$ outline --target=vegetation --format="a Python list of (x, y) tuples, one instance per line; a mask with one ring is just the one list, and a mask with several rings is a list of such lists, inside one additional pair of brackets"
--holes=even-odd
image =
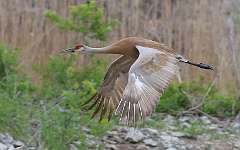
[[(91, 64), (84, 68), (79, 68), (76, 64), (77, 57), (75, 55), (69, 56), (64, 56), (60, 55), (50, 56), (49, 61), (44, 67), (37, 67), (37, 70), (42, 78), (41, 85), (34, 85), (19, 68), (18, 57), (18, 50), (0, 43), (0, 132), (9, 132), (13, 135), (29, 140), (25, 142), (31, 145), (39, 143), (48, 149), (54, 150), (63, 149), (69, 149), (70, 144), (74, 142), (80, 140), (79, 149), (87, 149), (87, 137), (83, 130), (83, 127), (88, 127), (92, 135), (96, 137), (102, 136), (106, 131), (111, 129), (115, 125), (114, 121), (108, 122), (105, 120), (99, 123), (95, 120), (91, 120), (89, 113), (83, 112), (81, 108), (82, 103), (88, 99), (96, 90), (103, 78), (106, 68), (107, 62), (100, 60), (95, 57), (91, 57)], [(102, 7), (97, 7), (96, 2), (92, 1), (88, 3), (70, 7), (70, 18), (65, 19), (52, 11), (47, 11), (46, 16), (64, 30), (70, 30), (81, 33), (85, 37), (106, 40), (106, 34), (110, 32), (115, 24), (113, 21), (107, 22), (103, 20), (104, 12)], [(171, 84), (162, 96), (159, 104), (156, 109), (157, 112), (168, 113), (175, 115), (194, 107), (202, 101), (209, 88), (207, 85), (199, 85), (199, 82), (186, 83), (182, 84), (176, 83)], [(240, 110), (240, 102), (232, 96), (222, 95), (214, 86), (204, 99), (203, 103), (199, 109), (204, 112), (217, 117), (227, 117), (236, 115)], [(190, 127), (182, 130), (191, 135), (202, 133), (202, 125), (196, 122)], [(153, 117), (146, 126), (158, 128), (162, 128), (166, 125), (158, 122), (157, 118)]]
[[(0, 132), (8, 132), (23, 139), (33, 139), (25, 142), (35, 144), (32, 142), (41, 141), (44, 146), (49, 149), (68, 149), (70, 143), (80, 140), (79, 149), (87, 147), (86, 141), (87, 137), (83, 130), (83, 126), (90, 128), (90, 133), (97, 137), (101, 136), (107, 131), (111, 129), (115, 123), (114, 121), (108, 122), (106, 120), (100, 123), (95, 120), (90, 119), (89, 113), (82, 112), (81, 108), (81, 104), (89, 98), (96, 90), (97, 86), (101, 83), (106, 67), (106, 62), (96, 59), (92, 59), (93, 63), (86, 68), (80, 70), (75, 64), (76, 56), (67, 57), (59, 56), (52, 56), (45, 68), (38, 68), (42, 76), (42, 85), (33, 85), (29, 79), (22, 73), (20, 72), (17, 61), (18, 55), (18, 51), (2, 44), (0, 45), (1, 63), (1, 70), (5, 70), (5, 74), (1, 75), (0, 98)], [(157, 112), (175, 114), (186, 110), (192, 107), (192, 103), (207, 92), (208, 86), (201, 86), (194, 82), (193, 83), (183, 84), (173, 83), (165, 92), (157, 108)], [(229, 96), (221, 95), (216, 89), (212, 89), (206, 98), (201, 108), (201, 110), (210, 115), (218, 117), (225, 117), (234, 116), (240, 109), (236, 99)], [(195, 122), (189, 127), (180, 129), (191, 136), (200, 134), (204, 132), (202, 124)], [(147, 123), (147, 127), (162, 128), (165, 126), (158, 118), (153, 116)], [(189, 97), (191, 94), (191, 100)]]
[[(157, 112), (168, 113), (175, 115), (180, 113), (183, 111), (189, 110), (194, 107), (195, 107), (201, 103), (202, 103), (198, 108), (199, 110), (211, 115), (224, 118), (225, 117), (232, 117), (238, 114), (240, 110), (240, 101), (236, 98), (234, 96), (228, 95), (224, 95), (214, 87), (210, 88), (210, 86), (203, 84), (198, 84), (202, 82), (200, 81), (193, 81), (189, 83), (181, 83), (183, 84), (175, 83), (171, 84), (169, 88), (168, 88), (160, 99), (160, 102), (156, 109)], [(209, 92), (207, 91), (210, 90)]]
[(116, 20), (111, 20), (105, 21), (104, 18), (104, 10), (102, 7), (98, 7), (95, 1), (90, 1), (88, 2), (83, 4), (70, 7), (70, 14), (69, 18), (66, 19), (61, 16), (60, 16), (54, 11), (47, 11), (45, 14), (48, 18), (52, 20), (58, 27), (64, 30), (68, 30), (77, 32), (81, 33), (84, 38), (95, 38), (101, 40), (106, 40), (107, 34), (107, 33), (111, 32), (113, 27), (116, 26), (117, 22)]

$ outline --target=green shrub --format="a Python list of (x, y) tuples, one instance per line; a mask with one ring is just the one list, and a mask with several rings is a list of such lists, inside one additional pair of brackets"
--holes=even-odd
[(1, 72), (0, 81), (0, 131), (9, 132), (15, 135), (22, 135), (26, 134), (29, 126), (29, 122), (31, 113), (31, 109), (28, 108), (32, 106), (32, 96), (36, 88), (33, 85), (30, 80), (23, 75), (24, 74), (19, 74), (18, 65), (18, 50), (12, 48), (1, 43), (0, 46), (0, 68)]
[(207, 113), (210, 114), (211, 114), (217, 117), (232, 117), (236, 115), (240, 112), (240, 101), (233, 97), (234, 96), (229, 96), (223, 95), (218, 92), (216, 92), (209, 96), (203, 106), (202, 110)]
[(51, 57), (47, 65), (43, 68), (39, 68), (42, 75), (42, 82), (41, 91), (38, 96), (43, 100), (44, 106), (47, 110), (42, 110), (43, 114), (41, 115), (42, 129), (43, 131), (42, 138), (44, 142), (49, 149), (69, 149), (69, 144), (66, 144), (66, 142), (71, 143), (80, 139), (82, 149), (87, 148), (86, 142), (86, 138), (81, 128), (82, 126), (86, 126), (90, 128), (93, 135), (100, 136), (108, 130), (110, 129), (113, 123), (98, 123), (97, 120), (91, 120), (89, 113), (83, 113), (81, 109), (83, 103), (91, 97), (96, 91), (97, 87), (101, 82), (105, 73), (107, 62), (100, 60), (94, 56), (90, 57), (92, 63), (87, 66), (83, 68), (77, 67), (75, 63), (78, 57), (74, 56), (66, 57), (59, 55), (51, 56)]
[(173, 83), (168, 87), (160, 99), (160, 101), (156, 109), (157, 113), (158, 112), (170, 113), (175, 114), (188, 108), (190, 104), (190, 103), (186, 95), (183, 93), (182, 88), (184, 88), (184, 85), (182, 84)]
[(88, 38), (95, 38), (101, 40), (106, 40), (107, 36), (107, 33), (111, 32), (113, 27), (117, 26), (117, 21), (115, 20), (110, 20), (106, 21), (104, 18), (104, 11), (103, 7), (97, 5), (95, 1), (90, 1), (90, 2), (70, 7), (70, 16), (66, 19), (61, 16), (60, 16), (54, 11), (48, 10), (45, 14), (48, 18), (54, 22), (60, 29), (73, 31), (81, 33), (85, 39)]
[[(213, 86), (208, 93), (209, 87), (209, 86), (205, 84), (200, 84), (199, 85), (200, 81), (193, 81), (190, 83), (182, 83), (184, 84), (175, 83), (171, 84), (166, 90), (163, 95), (160, 99), (160, 101), (156, 109), (157, 112), (168, 113), (175, 115), (180, 112), (188, 110), (188, 109), (198, 105), (204, 100), (203, 104), (197, 109), (199, 109), (204, 112), (217, 117), (229, 117), (237, 115), (240, 111), (240, 101), (236, 98), (233, 97), (235, 96), (228, 95), (224, 95), (218, 90)], [(205, 94), (207, 96), (204, 98)]]
[(201, 122), (197, 120), (192, 122), (191, 122), (188, 127), (181, 125), (179, 126), (179, 130), (183, 132), (189, 137), (197, 137), (195, 136), (200, 135), (206, 132), (208, 132), (208, 131), (205, 127), (205, 125)]

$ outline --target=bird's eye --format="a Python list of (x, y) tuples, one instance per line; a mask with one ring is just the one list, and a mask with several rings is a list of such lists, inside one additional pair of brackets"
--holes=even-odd
[(75, 49), (79, 49), (84, 46), (81, 44), (78, 45), (77, 46), (76, 44)]

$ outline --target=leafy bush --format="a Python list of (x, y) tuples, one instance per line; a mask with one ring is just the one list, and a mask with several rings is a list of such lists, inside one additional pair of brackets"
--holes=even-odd
[(175, 114), (188, 108), (190, 104), (190, 102), (185, 94), (183, 93), (182, 88), (184, 88), (184, 85), (175, 83), (173, 83), (168, 87), (160, 99), (160, 101), (156, 109), (157, 112), (162, 112)]
[[(47, 66), (39, 69), (42, 76), (42, 81), (43, 81), (39, 97), (43, 98), (44, 107), (47, 108), (47, 113), (43, 113), (41, 117), (43, 134), (42, 137), (44, 142), (49, 149), (69, 149), (69, 144), (80, 139), (81, 144), (79, 145), (79, 149), (87, 149), (86, 141), (87, 137), (83, 132), (81, 127), (86, 126), (90, 128), (93, 135), (100, 136), (112, 127), (113, 122), (109, 123), (104, 122), (100, 124), (95, 120), (90, 120), (90, 115), (86, 114), (82, 115), (81, 105), (93, 95), (98, 85), (100, 84), (104, 74), (106, 66), (106, 62), (98, 59), (94, 55), (89, 58), (92, 63), (82, 68), (80, 68), (74, 63), (77, 62), (77, 57), (73, 55), (69, 57), (56, 55), (57, 56), (51, 56)], [(70, 13), (69, 18), (66, 19), (60, 16), (55, 12), (50, 10), (44, 14), (59, 27), (64, 30), (69, 30), (81, 33), (84, 42), (88, 43), (88, 38), (94, 38), (100, 40), (105, 40), (108, 34), (112, 29), (115, 26), (116, 22), (111, 20), (105, 21), (104, 18), (104, 11), (102, 7), (97, 6), (96, 1), (90, 1), (90, 2), (70, 7)]]
[[(209, 90), (209, 86), (205, 84), (200, 84), (199, 85), (200, 81), (194, 81), (190, 83), (182, 83), (184, 84), (175, 83), (171, 84), (166, 90), (162, 97), (161, 96), (160, 101), (156, 109), (157, 112), (171, 113), (171, 114), (175, 115), (183, 111), (193, 107), (200, 104), (204, 98), (203, 103), (198, 109), (199, 109), (204, 112), (217, 117), (229, 117), (237, 115), (240, 111), (240, 101), (233, 96), (229, 95), (224, 95), (214, 87), (212, 87), (208, 94), (207, 91)], [(206, 96), (204, 99), (205, 94)]]
[[(91, 97), (101, 82), (105, 73), (107, 61), (100, 60), (94, 56), (90, 57), (91, 64), (83, 68), (79, 68), (76, 63), (77, 59), (76, 55), (67, 56), (57, 55), (51, 56), (48, 62), (44, 67), (36, 67), (42, 78), (42, 84), (34, 86), (31, 82), (18, 68), (18, 51), (3, 44), (0, 44), (0, 132), (9, 132), (13, 135), (22, 137), (24, 139), (31, 139), (27, 143), (32, 144), (40, 142), (44, 148), (53, 150), (64, 149), (69, 149), (71, 143), (80, 140), (79, 149), (88, 149), (87, 140), (87, 136), (82, 129), (83, 125), (89, 128), (91, 134), (97, 137), (102, 136), (106, 131), (111, 129), (115, 122), (113, 121), (109, 123), (105, 120), (101, 123), (90, 119), (90, 115), (81, 110), (82, 103)], [(104, 21), (103, 16), (104, 12), (102, 8), (97, 6), (95, 0), (89, 3), (70, 7), (70, 15), (67, 20), (52, 11), (47, 11), (46, 16), (62, 29), (80, 32), (84, 37), (95, 38), (101, 40), (105, 40), (107, 33), (111, 31), (114, 24), (112, 21), (108, 22)], [(183, 84), (173, 83), (165, 92), (161, 98), (160, 102), (156, 109), (157, 112), (176, 114), (194, 106), (199, 103), (208, 90), (208, 86), (199, 84), (199, 82), (191, 82), (193, 83)], [(236, 115), (240, 110), (240, 106), (239, 101), (230, 96), (223, 95), (214, 88), (209, 93), (200, 109), (205, 112), (215, 116), (223, 117)], [(185, 129), (186, 132), (192, 135), (203, 133), (202, 126), (198, 126), (198, 123), (194, 123), (191, 128)], [(158, 122), (162, 118), (152, 117), (147, 125), (151, 127), (162, 128), (166, 125)]]
[(206, 132), (209, 132), (208, 129), (206, 129), (204, 124), (201, 122), (196, 120), (196, 121), (191, 122), (189, 126), (187, 127), (181, 124), (179, 127), (179, 130), (183, 132), (189, 137), (197, 137), (195, 136), (200, 135)]
[(73, 31), (77, 32), (82, 33), (83, 37), (86, 38), (86, 36), (90, 38), (95, 38), (101, 40), (106, 40), (107, 34), (107, 33), (111, 32), (113, 27), (117, 24), (116, 20), (112, 21), (111, 20), (105, 21), (104, 18), (104, 11), (103, 7), (101, 7), (97, 6), (96, 1), (90, 1), (90, 2), (70, 7), (70, 14), (69, 18), (66, 19), (61, 16), (58, 15), (55, 11), (51, 11), (51, 10), (46, 12), (45, 15), (46, 16), (55, 23), (61, 29)]
[(5, 45), (1, 43), (0, 46), (0, 68), (1, 72), (0, 85), (0, 131), (5, 131), (13, 132), (17, 135), (21, 135), (27, 132), (28, 124), (27, 120), (29, 120), (30, 114), (30, 109), (27, 107), (31, 107), (32, 99), (32, 95), (36, 88), (31, 84), (30, 80), (26, 78), (23, 74), (19, 74), (18, 65), (18, 50), (12, 48)]
[(240, 112), (240, 101), (233, 97), (234, 96), (229, 96), (223, 95), (218, 92), (215, 92), (207, 98), (207, 100), (203, 105), (203, 106), (202, 110), (207, 113), (210, 114), (212, 114), (217, 117), (232, 117), (236, 115)]
[[(106, 66), (106, 62), (98, 59), (94, 56), (90, 58), (93, 63), (84, 68), (78, 68), (75, 63), (77, 58), (75, 56), (65, 57), (60, 55), (52, 56), (47, 64), (39, 70), (42, 77), (42, 84), (35, 86), (18, 70), (17, 51), (1, 44), (0, 53), (4, 54), (0, 61), (5, 62), (3, 67), (9, 72), (2, 77), (0, 91), (0, 132), (8, 132), (24, 139), (34, 139), (31, 143), (41, 141), (45, 148), (52, 149), (69, 149), (70, 144), (76, 141), (80, 141), (79, 149), (88, 149), (87, 141), (88, 139), (82, 128), (84, 126), (90, 128), (90, 133), (96, 137), (102, 136), (107, 131), (111, 129), (115, 123), (114, 121), (108, 123), (106, 120), (99, 124), (95, 119), (91, 120), (89, 113), (82, 112), (81, 107), (82, 103), (88, 99), (94, 93), (101, 82), (105, 73)], [(166, 90), (161, 99), (159, 104), (156, 109), (158, 112), (174, 114), (188, 109), (199, 103), (208, 90), (208, 85), (200, 85), (195, 82), (184, 84), (173, 83)], [(236, 115), (240, 110), (238, 101), (230, 96), (223, 95), (216, 89), (212, 88), (200, 109), (205, 112), (211, 115), (221, 117), (227, 117)], [(205, 132), (200, 124), (196, 122), (191, 127), (182, 129), (191, 136), (197, 135)], [(152, 117), (147, 124), (148, 127), (164, 128), (165, 124), (161, 123), (161, 118)], [(32, 137), (39, 134), (39, 138)], [(6, 58), (9, 60), (4, 60)]]

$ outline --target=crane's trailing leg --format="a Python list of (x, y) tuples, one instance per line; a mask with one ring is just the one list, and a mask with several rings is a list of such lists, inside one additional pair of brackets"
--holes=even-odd
[(181, 62), (186, 63), (191, 65), (196, 66), (203, 69), (207, 69), (214, 70), (212, 66), (207, 64), (202, 63), (196, 64), (198, 63), (194, 63), (186, 59), (182, 56), (181, 55), (177, 55), (176, 58), (177, 59)]

